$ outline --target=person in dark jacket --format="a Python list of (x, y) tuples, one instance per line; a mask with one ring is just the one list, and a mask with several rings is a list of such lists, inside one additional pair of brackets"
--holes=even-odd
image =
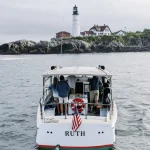
[[(98, 104), (99, 96), (99, 91), (102, 86), (102, 84), (97, 76), (93, 76), (93, 77), (90, 81), (89, 85), (90, 95), (90, 103), (94, 103), (93, 102), (94, 99), (96, 106)], [(92, 110), (92, 104), (91, 106), (91, 112)]]
[(111, 91), (110, 92), (110, 87), (109, 82), (106, 77), (104, 77), (102, 78), (103, 86), (103, 104), (109, 104), (110, 102), (110, 100), (109, 95)]
[[(68, 96), (69, 90), (69, 86), (67, 82), (66, 80), (65, 82), (64, 76), (61, 75), (60, 77), (60, 81), (58, 83), (56, 88), (57, 88), (59, 99), (60, 107), (61, 115), (63, 115), (63, 103), (68, 103)], [(65, 104), (65, 113), (67, 113), (67, 104)]]

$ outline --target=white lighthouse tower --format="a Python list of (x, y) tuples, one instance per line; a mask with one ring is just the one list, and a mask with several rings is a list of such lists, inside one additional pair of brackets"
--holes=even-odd
[(80, 29), (79, 16), (78, 9), (76, 5), (73, 7), (73, 18), (72, 31), (72, 35), (73, 37), (80, 36)]

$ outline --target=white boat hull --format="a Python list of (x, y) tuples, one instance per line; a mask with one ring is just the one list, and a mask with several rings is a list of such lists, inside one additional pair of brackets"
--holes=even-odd
[(110, 120), (106, 122), (106, 117), (101, 117), (87, 116), (87, 119), (85, 119), (85, 116), (81, 116), (82, 120), (82, 123), (77, 132), (73, 132), (72, 129), (72, 114), (71, 116), (67, 116), (66, 120), (64, 116), (53, 116), (54, 120), (59, 120), (59, 122), (55, 123), (44, 123), (44, 122), (40, 117), (40, 109), (38, 109), (37, 122), (37, 128), (38, 126), (37, 132), (37, 136), (36, 141), (38, 145), (38, 147), (42, 148), (46, 148), (55, 149), (57, 145), (60, 145), (61, 149), (67, 149), (71, 150), (72, 149), (76, 149), (80, 148), (80, 150), (83, 149), (91, 149), (89, 150), (99, 149), (104, 150), (109, 149), (114, 146), (115, 138), (115, 125), (117, 118), (117, 111), (115, 103), (113, 113)]

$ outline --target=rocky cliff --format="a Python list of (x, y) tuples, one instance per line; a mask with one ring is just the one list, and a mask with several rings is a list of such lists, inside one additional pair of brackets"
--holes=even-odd
[[(91, 53), (98, 52), (96, 53), (107, 52), (137, 52), (150, 51), (150, 32), (149, 30), (145, 32), (129, 33), (124, 36), (115, 36), (117, 35), (105, 36), (85, 37), (79, 37), (67, 39), (63, 39), (62, 42), (62, 47), (63, 53)], [(61, 51), (61, 40), (57, 39), (54, 39), (49, 42), (47, 41), (34, 42), (34, 41), (21, 40), (4, 44), (0, 46), (0, 54), (59, 54)]]

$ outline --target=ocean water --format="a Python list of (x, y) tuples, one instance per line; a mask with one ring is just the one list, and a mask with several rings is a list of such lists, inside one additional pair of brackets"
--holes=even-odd
[(72, 66), (92, 66), (105, 65), (106, 69), (112, 73), (113, 77), (113, 98), (116, 102), (118, 110), (118, 118), (116, 126), (116, 141), (115, 146), (116, 150), (150, 150), (150, 53), (119, 53), (97, 54), (59, 55), (34, 55), (0, 56), (0, 150), (35, 150), (36, 142), (36, 116), (39, 99), (42, 95), (42, 74), (50, 69), (51, 65)]

